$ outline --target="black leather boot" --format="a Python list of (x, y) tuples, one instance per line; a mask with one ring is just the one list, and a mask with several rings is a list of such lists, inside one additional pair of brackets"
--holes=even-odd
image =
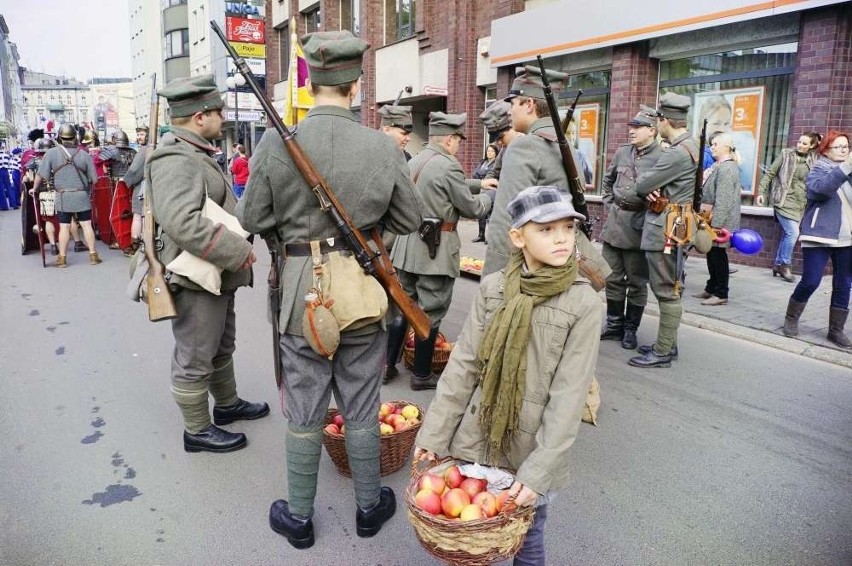
[(289, 506), (286, 500), (281, 499), (273, 502), (270, 508), (269, 515), (269, 522), (272, 529), (277, 533), (287, 538), (288, 542), (294, 547), (298, 549), (307, 549), (314, 545), (315, 539), (314, 526), (311, 518), (302, 518), (294, 517), (289, 511)]
[(383, 384), (387, 384), (397, 376), (399, 372), (396, 366), (399, 360), (406, 337), (407, 323), (402, 315), (393, 319), (388, 327), (388, 341), (387, 346), (386, 369), (385, 375), (383, 379)]
[[(644, 355), (650, 351), (651, 351), (652, 347), (651, 345), (643, 345), (638, 348), (637, 352), (642, 355)], [(673, 345), (671, 349), (669, 354), (673, 361), (678, 359), (678, 349), (677, 345)]]
[(213, 420), (216, 425), (223, 426), (238, 420), (252, 420), (264, 417), (269, 414), (269, 407), (267, 403), (252, 403), (240, 399), (236, 404), (228, 406), (214, 406), (213, 413)]
[(617, 302), (607, 299), (607, 305), (606, 326), (600, 338), (602, 340), (622, 340), (624, 335), (624, 309), (625, 307), (624, 302)]
[(184, 431), (184, 447), (186, 452), (199, 452), (204, 451), (218, 453), (222, 453), (234, 451), (244, 448), (247, 444), (247, 437), (242, 433), (233, 433), (219, 428), (212, 424), (195, 435)]
[(641, 356), (637, 356), (630, 359), (628, 363), (630, 366), (646, 368), (666, 368), (671, 367), (672, 358), (671, 354), (660, 354), (655, 351), (653, 347), (649, 347), (647, 351)]
[(628, 303), (626, 307), (626, 311), (623, 328), (624, 329), (623, 336), (621, 343), (622, 348), (632, 350), (637, 348), (638, 344), (636, 335), (644, 312), (644, 306), (640, 306), (632, 305)]
[(395, 494), (390, 487), (385, 486), (380, 489), (380, 497), (379, 501), (372, 509), (365, 511), (359, 508), (356, 510), (356, 532), (359, 537), (366, 538), (372, 537), (380, 531), (383, 524), (395, 514), (396, 506)]
[(432, 374), (432, 361), (434, 354), (434, 347), (437, 337), (439, 331), (438, 327), (432, 327), (428, 338), (424, 340), (415, 339), (415, 346), (413, 366), (413, 375), (410, 381), (410, 386), (413, 391), (435, 389), (440, 376)]

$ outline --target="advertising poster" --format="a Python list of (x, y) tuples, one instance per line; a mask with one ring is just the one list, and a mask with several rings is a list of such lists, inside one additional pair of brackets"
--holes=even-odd
[(586, 190), (594, 190), (597, 165), (597, 151), (600, 111), (600, 104), (595, 103), (577, 105), (573, 118), (566, 131), (566, 137), (571, 147), (574, 151), (578, 171), (581, 175)]
[(249, 19), (230, 16), (226, 16), (226, 36), (229, 42), (239, 42), (255, 44), (265, 44), (266, 40), (265, 33), (265, 21), (258, 19)]
[(691, 131), (696, 134), (700, 131), (703, 118), (708, 120), (707, 128), (708, 146), (710, 137), (716, 133), (730, 133), (737, 152), (741, 155), (740, 173), (743, 194), (753, 194), (757, 185), (758, 168), (757, 157), (757, 145), (761, 138), (763, 100), (764, 96), (764, 86), (695, 93), (693, 119)]
[(239, 56), (246, 58), (266, 58), (266, 48), (265, 44), (258, 44), (238, 42), (229, 42)]

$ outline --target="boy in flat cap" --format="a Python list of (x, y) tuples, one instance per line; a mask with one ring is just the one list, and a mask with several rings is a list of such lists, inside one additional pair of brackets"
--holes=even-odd
[(638, 176), (636, 183), (636, 193), (651, 203), (662, 197), (667, 198), (670, 204), (659, 214), (646, 209), (641, 245), (648, 262), (651, 289), (658, 301), (660, 314), (657, 338), (653, 345), (641, 346), (638, 351), (641, 355), (629, 359), (629, 365), (637, 367), (670, 367), (672, 360), (678, 358), (677, 343), (677, 333), (682, 315), (681, 295), (678, 289), (682, 273), (677, 273), (677, 254), (682, 254), (681, 263), (685, 258), (686, 246), (671, 246), (670, 253), (666, 253), (666, 228), (668, 214), (684, 210), (684, 206), (692, 207), (695, 176), (701, 157), (698, 153), (698, 146), (686, 128), (686, 120), (691, 104), (690, 97), (669, 92), (661, 96), (658, 109), (643, 108), (655, 117), (660, 135), (670, 143), (670, 147), (662, 153), (655, 166)]
[(602, 200), (607, 209), (607, 217), (600, 236), (603, 243), (602, 254), (613, 271), (606, 279), (607, 312), (605, 328), (601, 335), (601, 340), (620, 340), (624, 349), (636, 349), (638, 345), (636, 335), (647, 302), (648, 266), (646, 258), (640, 247), (645, 214), (645, 200), (636, 193), (636, 179), (655, 165), (662, 152), (657, 141), (656, 120), (645, 112), (641, 111), (628, 123), (629, 143), (619, 146), (603, 178)]
[(411, 159), (411, 155), (405, 150), (413, 130), (413, 122), (411, 112), (412, 106), (386, 105), (379, 108), (379, 113), (381, 117), (381, 128), (384, 133), (394, 139), (404, 154), (407, 162)]
[[(208, 197), (230, 213), (236, 204), (229, 182), (212, 157), (215, 149), (209, 142), (221, 135), (223, 101), (212, 75), (174, 79), (158, 92), (168, 100), (171, 127), (145, 165), (145, 179), (153, 214), (160, 227), (159, 239), (164, 243), (158, 259), (166, 266), (184, 250), (221, 268), (221, 295), (215, 295), (183, 276), (171, 272), (169, 279), (178, 316), (172, 322), (175, 347), (172, 361), (171, 392), (183, 416), (185, 430), (183, 438), (185, 451), (231, 452), (247, 446), (246, 435), (218, 428), (238, 420), (260, 418), (270, 413), (267, 403), (250, 403), (238, 397), (233, 362), (235, 347), (235, 292), (239, 287), (250, 285), (252, 281), (251, 265), (257, 260), (248, 240), (204, 217), (202, 211)], [(213, 420), (212, 424), (207, 400), (211, 394), (214, 399)]]
[[(569, 196), (568, 177), (563, 166), (541, 79), (541, 71), (538, 67), (527, 66), (516, 70), (516, 77), (508, 94), (504, 100), (511, 103), (510, 116), (512, 128), (526, 135), (517, 139), (507, 148), (504, 156), (494, 210), (486, 234), (489, 244), (482, 274), (494, 273), (506, 266), (511, 249), (508, 234), (509, 219), (506, 205), (525, 188), (534, 185), (560, 186)], [(601, 255), (582, 232), (577, 236), (577, 246), (580, 253), (606, 275), (610, 271)], [(567, 77), (565, 73), (547, 70), (549, 80), (554, 93), (558, 93)]]
[[(410, 172), (420, 198), (424, 204), (424, 217), (434, 220), (428, 243), (417, 233), (406, 233), (397, 239), (391, 255), (402, 285), (406, 292), (416, 300), (430, 318), (431, 331), (427, 340), (415, 339), (413, 370), (410, 386), (412, 390), (434, 389), (440, 376), (432, 374), (432, 358), (440, 324), (450, 305), (455, 280), (460, 274), (459, 252), (460, 244), (457, 228), (459, 217), (478, 218), (491, 209), (491, 199), (480, 190), (494, 186), (494, 181), (466, 179), (461, 165), (455, 156), (463, 139), (467, 115), (431, 112), (429, 126), (429, 144), (409, 162)], [(396, 364), (405, 336), (406, 322), (398, 316), (391, 324), (388, 346), (386, 381), (397, 376)]]
[[(357, 536), (373, 537), (397, 509), (393, 490), (380, 484), (380, 445), (377, 416), (387, 337), (383, 324), (376, 323), (340, 333), (340, 344), (332, 360), (315, 352), (303, 335), (302, 326), (306, 292), (315, 285), (310, 251), (315, 248), (326, 262), (330, 252), (351, 255), (331, 217), (323, 212), (275, 130), (267, 130), (251, 159), (252, 174), (236, 211), (245, 229), (260, 234), (275, 230), (283, 242), (286, 259), (281, 277), (280, 347), (285, 390), (286, 446), (288, 499), (274, 501), (269, 512), (270, 526), (296, 548), (308, 548), (315, 542), (313, 515), (325, 417), (332, 393), (345, 419), (346, 446), (355, 489)], [(368, 44), (346, 31), (310, 33), (301, 39), (310, 75), (308, 86), (316, 102), (298, 128), (296, 138), (303, 151), (336, 194), (356, 226), (367, 231), (382, 221), (390, 232), (407, 234), (417, 229), (422, 219), (421, 208), (405, 160), (396, 143), (381, 132), (361, 126), (349, 108), (360, 90), (363, 53), (369, 48)]]
[(512, 250), (507, 268), (483, 278), (474, 303), (417, 436), (414, 458), (424, 460), (450, 455), (457, 459), (506, 468), (515, 472), (515, 483), (509, 488), (519, 506), (536, 505), (535, 519), (513, 564), (545, 564), (544, 532), (548, 504), (555, 492), (568, 486), (570, 449), (577, 435), (587, 392), (595, 371), (599, 345), (597, 333), (602, 309), (595, 290), (579, 275), (574, 248), (579, 222), (585, 218), (576, 212), (561, 188), (536, 186), (521, 191), (508, 205)]

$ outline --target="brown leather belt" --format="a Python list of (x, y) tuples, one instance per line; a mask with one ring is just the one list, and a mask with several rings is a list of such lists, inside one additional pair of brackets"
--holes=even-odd
[(630, 203), (620, 200), (616, 200), (615, 203), (618, 207), (626, 211), (641, 211), (646, 209), (644, 203)]
[[(310, 242), (301, 242), (297, 243), (293, 243), (285, 244), (284, 249), (285, 253), (285, 257), (294, 256), (311, 256), (312, 252)], [(348, 248), (342, 240), (336, 238), (333, 245), (329, 245), (326, 240), (320, 240), (320, 251), (323, 255), (333, 251), (339, 251), (348, 250)]]
[(457, 226), (457, 222), (445, 222), (441, 224), (440, 230), (443, 232), (451, 232), (456, 230)]

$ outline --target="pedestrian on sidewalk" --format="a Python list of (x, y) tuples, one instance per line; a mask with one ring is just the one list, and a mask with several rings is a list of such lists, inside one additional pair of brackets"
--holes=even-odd
[(799, 137), (795, 149), (785, 148), (764, 174), (759, 184), (760, 190), (756, 204), (762, 207), (766, 202), (773, 207), (775, 217), (784, 235), (779, 242), (772, 271), (773, 277), (778, 276), (789, 283), (795, 281), (791, 270), (793, 250), (799, 235), (799, 223), (804, 213), (806, 202), (806, 192), (805, 179), (819, 156), (817, 149), (822, 135), (815, 132), (808, 132)]
[[(701, 210), (711, 214), (713, 228), (724, 229), (731, 233), (740, 228), (741, 188), (739, 170), (740, 156), (733, 144), (731, 134), (723, 133), (715, 136), (711, 144), (711, 152), (716, 162), (708, 169), (706, 181), (703, 186)], [(730, 239), (722, 242), (714, 242), (706, 255), (706, 259), (709, 275), (704, 292), (693, 296), (703, 299), (701, 304), (707, 306), (718, 306), (727, 304), (729, 289), (729, 265), (727, 250), (730, 246)]]
[(536, 506), (535, 518), (513, 564), (545, 564), (544, 534), (548, 503), (556, 492), (567, 487), (570, 450), (577, 436), (586, 397), (595, 372), (599, 348), (598, 331), (601, 309), (597, 294), (586, 280), (578, 276), (578, 262), (574, 252), (579, 223), (586, 219), (574, 209), (567, 194), (558, 187), (534, 186), (520, 192), (508, 205), (510, 226), (509, 235), (513, 249), (506, 268), (483, 278), (476, 299), (416, 438), (415, 460), (433, 460), (446, 455), (462, 460), (507, 468), (516, 475), (509, 491), (519, 506)]
[(825, 266), (830, 258), (833, 271), (830, 303), (828, 340), (844, 348), (852, 348), (852, 341), (843, 333), (849, 312), (850, 290), (852, 286), (852, 155), (850, 151), (850, 137), (846, 134), (832, 130), (826, 134), (819, 146), (820, 157), (806, 178), (807, 194), (807, 204), (801, 227), (801, 240), (804, 262), (802, 277), (789, 300), (783, 330), (786, 336), (797, 336), (799, 319), (810, 297), (820, 284)]
[(249, 177), (249, 161), (245, 153), (245, 147), (241, 144), (236, 145), (236, 154), (233, 158), (230, 167), (230, 171), (233, 176), (233, 190), (237, 198), (241, 198)]
[[(473, 179), (485, 179), (492, 169), (495, 163), (497, 155), (499, 151), (495, 143), (491, 143), (486, 147), (485, 155), (476, 168), (473, 174)], [(479, 229), (477, 238), (471, 242), (476, 243), (481, 242), (487, 244), (485, 233), (487, 222), (489, 218), (494, 204), (492, 199), (492, 208), (489, 208), (489, 211), (478, 219), (478, 227)], [(494, 191), (490, 191), (487, 193), (493, 200), (495, 196)]]

